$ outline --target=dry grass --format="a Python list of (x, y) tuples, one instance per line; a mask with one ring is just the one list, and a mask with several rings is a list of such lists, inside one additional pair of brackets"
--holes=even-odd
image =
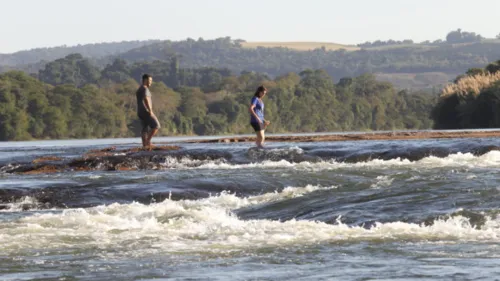
[(265, 47), (269, 48), (278, 47), (282, 47), (300, 51), (314, 50), (315, 49), (321, 48), (324, 46), (326, 50), (337, 50), (344, 49), (348, 51), (353, 51), (360, 50), (360, 48), (356, 46), (352, 45), (345, 45), (333, 43), (321, 42), (242, 42), (241, 45), (245, 48), (250, 48)]
[(442, 96), (447, 96), (455, 94), (463, 96), (472, 95), (476, 96), (484, 89), (488, 87), (494, 83), (500, 80), (500, 72), (496, 72), (495, 74), (481, 74), (473, 76), (468, 76), (461, 79), (456, 83), (451, 84), (447, 86), (443, 89)]

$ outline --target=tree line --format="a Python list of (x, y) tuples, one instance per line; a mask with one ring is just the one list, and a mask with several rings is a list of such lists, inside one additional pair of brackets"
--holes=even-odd
[[(446, 35), (446, 41), (439, 39), (433, 41), (427, 40), (419, 43), (425, 45), (441, 45), (446, 44), (469, 43), (475, 43), (480, 42), (485, 39), (482, 35), (472, 32), (462, 31), (462, 29), (458, 29), (450, 32)], [(390, 40), (385, 41), (379, 40), (372, 42), (367, 42), (356, 45), (363, 48), (377, 47), (384, 46), (409, 45), (416, 44), (413, 40), (407, 39), (402, 41)], [(496, 38), (500, 38), (498, 35)]]
[(307, 69), (299, 73), (290, 73), (273, 78), (261, 73), (249, 72), (234, 75), (226, 69), (206, 68), (180, 68), (177, 61), (140, 62), (129, 64), (122, 60), (116, 60), (100, 71), (79, 54), (73, 54), (50, 63), (35, 76), (18, 71), (9, 71), (0, 75), (0, 140), (113, 138), (138, 136), (141, 127), (136, 116), (136, 103), (135, 92), (139, 85), (136, 78), (144, 72), (150, 73), (155, 81), (151, 89), (155, 111), (162, 125), (159, 135), (211, 135), (253, 133), (249, 123), (248, 105), (255, 89), (261, 83), (269, 89), (265, 102), (266, 119), (273, 121), (268, 129), (270, 133), (413, 129), (426, 129), (432, 127), (430, 111), (436, 100), (434, 96), (424, 93), (411, 93), (396, 90), (390, 83), (377, 81), (373, 75), (368, 74), (350, 78), (342, 78), (336, 83), (325, 70)]
[(224, 79), (231, 76), (232, 72), (228, 69), (222, 68), (222, 69), (207, 67), (194, 69), (180, 68), (179, 63), (175, 56), (168, 61), (144, 61), (133, 63), (129, 63), (122, 59), (117, 59), (105, 66), (102, 70), (91, 61), (80, 54), (71, 54), (65, 57), (46, 64), (47, 65), (36, 74), (31, 75), (48, 84), (55, 85), (70, 84), (80, 87), (89, 84), (105, 85), (112, 83), (122, 83), (135, 77), (139, 77), (144, 73), (155, 73), (155, 80), (160, 81), (171, 88), (176, 88), (180, 86), (188, 86), (199, 87), (206, 92), (211, 92), (220, 90)]
[(458, 76), (453, 83), (444, 89), (436, 105), (432, 111), (432, 117), (435, 129), (464, 129), (487, 128), (496, 128), (500, 127), (500, 59), (494, 63), (489, 64), (483, 68), (474, 68), (470, 69), (463, 75)]
[(179, 58), (181, 67), (190, 68), (197, 68), (209, 66), (220, 68), (227, 68), (236, 73), (243, 71), (254, 71), (274, 77), (306, 68), (317, 69), (323, 69), (336, 81), (343, 77), (359, 76), (365, 73), (412, 73), (435, 72), (451, 73), (455, 75), (469, 68), (482, 66), (500, 57), (500, 50), (498, 42), (488, 41), (457, 45), (451, 44), (438, 44), (430, 46), (419, 44), (402, 45), (396, 48), (364, 48), (357, 51), (316, 49), (308, 51), (298, 51), (286, 48), (262, 48), (248, 49), (244, 48), (236, 41), (228, 37), (214, 40), (189, 40), (178, 42), (165, 41), (134, 49), (119, 55), (119, 57), (129, 62), (146, 61), (168, 61), (174, 56)]
[(319, 49), (307, 51), (299, 51), (288, 48), (269, 48), (259, 47), (254, 49), (242, 47), (241, 40), (235, 40), (228, 37), (211, 40), (197, 39), (188, 39), (181, 41), (145, 41), (93, 44), (70, 47), (43, 48), (6, 55), (0, 54), (0, 72), (15, 69), (37, 74), (50, 61), (75, 53), (81, 54), (100, 70), (117, 59), (123, 60), (130, 64), (157, 61), (169, 64), (175, 58), (182, 69), (196, 69), (210, 67), (229, 70), (234, 73), (245, 71), (253, 71), (273, 77), (308, 68), (315, 69), (324, 69), (337, 83), (341, 77), (353, 77), (368, 73), (383, 73), (396, 74), (440, 72), (445, 75), (457, 75), (465, 69), (482, 66), (500, 57), (499, 42), (492, 39), (486, 39), (477, 33), (458, 30), (447, 33), (445, 40), (417, 43), (410, 40), (397, 41), (393, 40), (369, 42), (358, 45), (362, 48), (356, 51)]

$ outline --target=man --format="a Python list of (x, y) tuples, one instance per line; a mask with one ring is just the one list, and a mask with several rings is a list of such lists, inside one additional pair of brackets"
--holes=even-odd
[(142, 84), (139, 88), (136, 93), (137, 103), (137, 112), (138, 116), (141, 121), (142, 125), (142, 130), (141, 135), (143, 148), (147, 148), (151, 149), (151, 140), (153, 136), (157, 133), (160, 128), (160, 124), (157, 118), (153, 112), (152, 102), (151, 97), (151, 93), (149, 89), (152, 84), (152, 77), (145, 73), (142, 77)]

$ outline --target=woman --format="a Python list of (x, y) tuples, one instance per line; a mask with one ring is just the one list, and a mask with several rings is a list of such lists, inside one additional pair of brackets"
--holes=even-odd
[(264, 119), (264, 104), (262, 100), (267, 93), (267, 89), (263, 86), (259, 86), (256, 91), (253, 98), (252, 98), (249, 110), (251, 114), (251, 118), (250, 123), (256, 133), (257, 138), (256, 143), (257, 147), (262, 148), (264, 143), (265, 138), (264, 133), (265, 128), (271, 123)]

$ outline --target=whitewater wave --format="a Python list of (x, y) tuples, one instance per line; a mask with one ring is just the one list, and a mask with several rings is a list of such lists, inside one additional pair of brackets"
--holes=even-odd
[(394, 179), (395, 178), (391, 178), (388, 176), (376, 176), (378, 177), (374, 180), (377, 181), (370, 186), (372, 188), (378, 189), (386, 187), (389, 187), (392, 183)]
[(24, 211), (28, 209), (32, 209), (31, 210), (40, 208), (42, 205), (36, 198), (29, 196), (25, 196), (13, 202), (8, 203), (0, 204), (0, 212), (19, 212)]
[(270, 168), (312, 171), (346, 169), (382, 169), (405, 168), (431, 169), (438, 168), (495, 168), (500, 167), (500, 151), (493, 150), (477, 156), (477, 153), (464, 153), (460, 152), (443, 157), (429, 156), (415, 160), (399, 157), (388, 159), (381, 159), (376, 155), (367, 154), (359, 160), (353, 161), (352, 156), (349, 160), (335, 157), (326, 159), (316, 156), (307, 155), (299, 146), (290, 148), (270, 149), (250, 149), (245, 157), (238, 153), (203, 152), (190, 154), (141, 156), (95, 159), (74, 161), (67, 165), (63, 163), (38, 166), (31, 164), (10, 164), (0, 167), (0, 174), (25, 172), (44, 173), (44, 167), (48, 171), (56, 171), (67, 172), (77, 170), (98, 170), (102, 171), (187, 169), (266, 169)]
[(410, 168), (426, 169), (443, 168), (485, 168), (500, 167), (500, 151), (491, 151), (480, 156), (475, 156), (471, 153), (456, 153), (442, 158), (434, 156), (426, 157), (417, 161), (399, 158), (388, 160), (375, 159), (368, 161), (354, 163), (338, 162), (334, 160), (328, 161), (308, 162), (310, 161), (296, 162), (285, 160), (274, 161), (268, 160), (244, 164), (233, 164), (224, 159), (210, 160), (195, 160), (188, 158), (168, 158), (163, 165), (165, 168), (188, 169), (256, 169), (279, 168), (288, 168), (302, 170), (324, 170), (347, 169), (357, 169), (362, 168), (373, 169)]
[(233, 213), (234, 209), (299, 197), (312, 192), (326, 192), (337, 187), (306, 186), (285, 188), (283, 191), (242, 198), (226, 192), (205, 199), (175, 201), (168, 199), (160, 203), (145, 205), (137, 203), (125, 204), (114, 204), (85, 209), (69, 209), (58, 213), (36, 214), (19, 219), (0, 223), (0, 240), (3, 244), (0, 253), (6, 254), (27, 251), (43, 251), (78, 248), (85, 250), (104, 249), (102, 253), (139, 256), (155, 253), (188, 254), (250, 252), (268, 248), (295, 247), (307, 246), (324, 243), (394, 242), (418, 242), (447, 241), (453, 243), (476, 241), (500, 242), (500, 222), (495, 218), (487, 218), (484, 224), (479, 228), (471, 224), (468, 218), (461, 216), (455, 216), (445, 219), (437, 219), (430, 225), (399, 222), (376, 223), (370, 228), (343, 224), (340, 217), (335, 225), (314, 221), (298, 220), (278, 221), (262, 219), (258, 220), (242, 220)]

